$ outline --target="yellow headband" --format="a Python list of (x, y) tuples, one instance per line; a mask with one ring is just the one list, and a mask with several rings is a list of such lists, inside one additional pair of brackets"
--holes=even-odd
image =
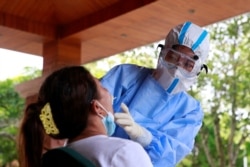
[(53, 119), (51, 111), (50, 104), (48, 103), (47, 102), (43, 108), (42, 108), (40, 116), (40, 119), (42, 123), (45, 130), (46, 134), (52, 134), (54, 135), (59, 134), (59, 131), (56, 126)]

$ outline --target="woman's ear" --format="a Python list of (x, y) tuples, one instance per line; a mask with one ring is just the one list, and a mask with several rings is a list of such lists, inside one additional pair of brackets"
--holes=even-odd
[(92, 112), (93, 112), (99, 115), (103, 115), (103, 111), (99, 104), (96, 100), (94, 100), (90, 103), (92, 104), (91, 108)]

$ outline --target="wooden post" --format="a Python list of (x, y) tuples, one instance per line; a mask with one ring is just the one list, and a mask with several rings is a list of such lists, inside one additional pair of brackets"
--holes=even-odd
[(30, 102), (34, 102), (37, 98), (37, 95), (41, 85), (45, 78), (52, 72), (56, 70), (65, 66), (72, 65), (81, 65), (81, 44), (79, 40), (79, 43), (73, 42), (75, 43), (66, 43), (59, 40), (52, 40), (50, 41), (46, 41), (43, 45), (43, 65), (42, 76), (38, 78), (25, 82), (20, 84), (15, 87), (16, 91), (18, 92), (20, 96), (26, 99), (26, 104), (27, 106)]

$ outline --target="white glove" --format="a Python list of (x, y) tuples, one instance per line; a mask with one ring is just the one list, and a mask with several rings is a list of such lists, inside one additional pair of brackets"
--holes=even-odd
[(152, 140), (152, 135), (149, 131), (137, 124), (131, 116), (128, 108), (123, 102), (121, 105), (122, 113), (116, 113), (114, 114), (115, 120), (116, 123), (124, 129), (131, 139), (141, 144), (143, 147), (148, 145)]

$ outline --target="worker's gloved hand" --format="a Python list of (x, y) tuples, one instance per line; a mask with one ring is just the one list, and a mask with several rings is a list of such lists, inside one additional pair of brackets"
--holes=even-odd
[(152, 134), (146, 129), (137, 124), (134, 120), (130, 114), (128, 107), (123, 103), (121, 104), (121, 108), (123, 112), (119, 113), (115, 113), (114, 118), (115, 116), (115, 122), (124, 129), (131, 139), (141, 144), (143, 147), (149, 145), (152, 140)]

